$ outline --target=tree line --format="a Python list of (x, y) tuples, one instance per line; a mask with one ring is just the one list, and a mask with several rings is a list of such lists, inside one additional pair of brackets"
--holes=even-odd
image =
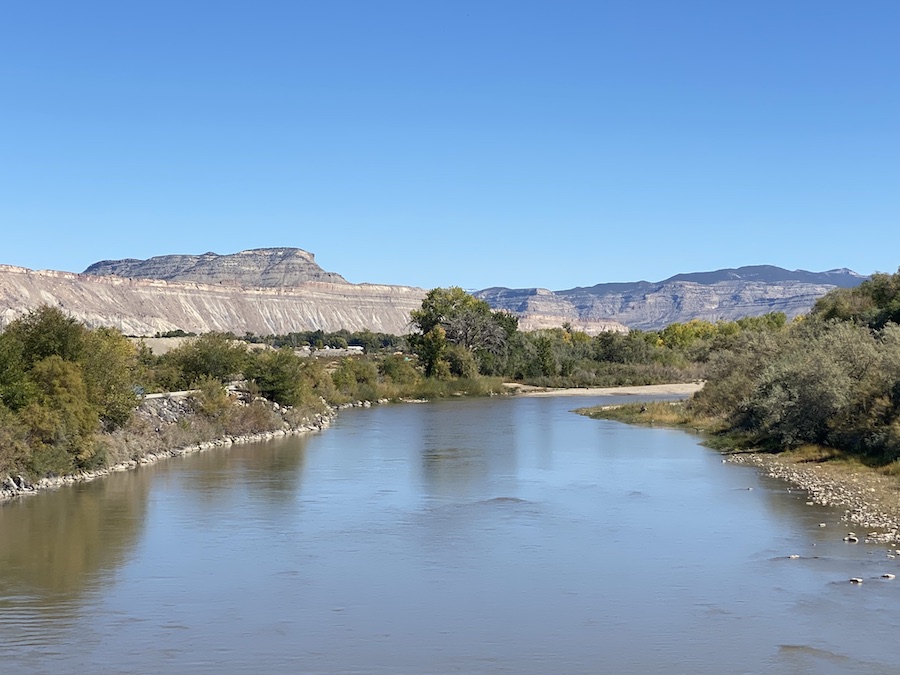
[[(607, 332), (592, 336), (570, 326), (522, 332), (514, 315), (496, 310), (457, 287), (432, 289), (411, 316), (408, 335), (311, 331), (264, 337), (215, 333), (188, 337), (181, 346), (159, 356), (110, 328), (89, 328), (54, 307), (41, 307), (10, 323), (0, 335), (0, 475), (22, 473), (32, 476), (67, 473), (105, 464), (105, 437), (135, 422), (133, 412), (144, 393), (193, 389), (197, 414), (219, 420), (233, 404), (224, 384), (240, 379), (250, 394), (297, 410), (299, 415), (323, 411), (324, 406), (359, 400), (443, 397), (454, 393), (483, 394), (501, 392), (503, 380), (549, 386), (606, 386), (706, 380), (706, 387), (692, 402), (693, 414), (714, 421), (720, 430), (741, 434), (754, 443), (789, 447), (804, 443), (821, 443), (849, 449), (883, 463), (900, 458), (900, 327), (900, 276), (876, 275), (856, 289), (840, 289), (821, 298), (810, 315), (790, 322), (780, 312), (728, 322), (692, 321), (672, 324), (659, 331)], [(298, 354), (299, 345), (340, 347), (353, 344), (365, 348), (359, 357), (306, 358)], [(247, 408), (242, 423), (256, 429), (266, 423), (261, 409)]]
[(419, 308), (411, 313), (411, 332), (407, 337), (408, 347), (416, 354), (425, 376), (437, 378), (492, 376), (543, 386), (574, 387), (632, 385), (701, 380), (711, 355), (732, 345), (745, 333), (781, 331), (788, 321), (782, 312), (730, 322), (694, 320), (684, 323), (674, 323), (659, 331), (604, 332), (593, 337), (566, 324), (558, 328), (520, 332), (517, 317), (506, 312), (492, 310), (487, 302), (475, 298), (457, 287), (431, 289)]
[[(21, 474), (33, 478), (98, 468), (113, 460), (108, 452), (112, 436), (125, 430), (137, 433), (141, 428), (133, 413), (145, 393), (194, 390), (191, 403), (198, 417), (183, 424), (204, 427), (207, 437), (217, 431), (240, 433), (271, 430), (284, 421), (271, 415), (259, 401), (267, 400), (291, 409), (297, 423), (331, 405), (367, 400), (446, 396), (456, 392), (483, 393), (500, 388), (500, 382), (489, 379), (440, 381), (424, 377), (413, 355), (395, 354), (394, 348), (405, 343), (400, 336), (385, 336), (371, 332), (327, 334), (317, 330), (260, 340), (220, 332), (187, 337), (181, 346), (159, 355), (110, 328), (90, 328), (55, 307), (43, 306), (11, 322), (0, 335), (0, 477)], [(360, 358), (305, 358), (292, 346), (310, 339), (317, 346), (343, 346), (358, 339), (369, 353)], [(225, 384), (240, 380), (252, 403), (238, 408)], [(186, 432), (178, 438), (197, 438)]]

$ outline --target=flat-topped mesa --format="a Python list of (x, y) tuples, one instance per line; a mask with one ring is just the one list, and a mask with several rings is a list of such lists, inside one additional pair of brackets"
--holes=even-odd
[(146, 260), (130, 259), (101, 261), (91, 265), (81, 274), (96, 276), (110, 275), (138, 279), (155, 279), (252, 288), (296, 287), (310, 281), (344, 284), (348, 283), (340, 274), (325, 271), (315, 262), (313, 254), (298, 248), (283, 247), (245, 250), (235, 254), (221, 255), (211, 252), (200, 255), (168, 255), (153, 257)]
[(365, 284), (310, 282), (291, 287), (243, 287), (227, 284), (207, 284), (190, 281), (127, 278), (116, 275), (91, 275), (49, 271), (38, 271), (0, 265), (0, 330), (23, 314), (42, 305), (55, 306), (91, 327), (110, 326), (132, 336), (146, 336), (178, 329), (199, 334), (213, 331), (267, 335), (319, 329), (329, 332), (345, 329), (351, 331), (369, 330), (397, 334), (407, 332), (411, 311), (420, 307), (425, 291), (419, 288)]

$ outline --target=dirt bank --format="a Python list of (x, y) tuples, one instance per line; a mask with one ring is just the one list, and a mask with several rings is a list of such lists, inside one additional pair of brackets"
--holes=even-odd
[[(324, 413), (313, 413), (301, 418), (290, 414), (289, 410), (271, 402), (263, 402), (273, 415), (266, 428), (241, 432), (215, 434), (212, 427), (197, 424), (199, 420), (185, 392), (175, 392), (171, 394), (148, 396), (137, 409), (134, 417), (141, 422), (133, 427), (101, 438), (110, 448), (114, 440), (129, 452), (122, 458), (121, 452), (114, 453), (118, 460), (109, 457), (109, 465), (62, 476), (47, 477), (32, 481), (22, 476), (0, 476), (0, 505), (15, 498), (58, 488), (68, 484), (91, 481), (113, 473), (133, 469), (165, 459), (203, 451), (218, 447), (266, 440), (292, 435), (321, 431), (329, 425), (335, 413), (334, 408), (327, 408)], [(186, 435), (177, 431), (184, 429), (201, 429), (194, 440), (187, 442), (177, 442)], [(248, 405), (239, 398), (234, 400), (232, 410), (240, 411)]]

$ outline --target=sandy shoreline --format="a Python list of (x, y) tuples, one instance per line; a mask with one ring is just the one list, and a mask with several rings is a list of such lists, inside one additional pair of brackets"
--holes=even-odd
[(514, 383), (503, 384), (512, 392), (520, 396), (546, 397), (553, 396), (592, 396), (651, 395), (691, 395), (703, 388), (703, 383), (682, 383), (635, 386), (580, 388), (562, 388), (558, 389), (539, 387)]

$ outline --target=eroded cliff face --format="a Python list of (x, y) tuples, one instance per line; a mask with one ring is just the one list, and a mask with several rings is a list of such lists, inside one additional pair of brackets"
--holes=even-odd
[(179, 329), (191, 332), (230, 331), (240, 335), (246, 332), (262, 335), (321, 329), (327, 331), (369, 329), (376, 332), (399, 334), (408, 332), (409, 313), (420, 306), (426, 291), (412, 287), (345, 283), (307, 282), (288, 288), (242, 288), (230, 286), (103, 276), (79, 275), (63, 272), (43, 271), (0, 265), (0, 324), (4, 326), (17, 317), (43, 304), (56, 306), (90, 326), (113, 326), (128, 335), (147, 335)]
[(647, 330), (660, 329), (675, 322), (683, 322), (699, 319), (715, 322), (721, 320), (730, 321), (749, 316), (757, 316), (772, 312), (783, 312), (790, 318), (809, 312), (817, 299), (836, 286), (793, 282), (772, 283), (733, 281), (706, 285), (688, 282), (671, 282), (655, 285), (646, 291), (610, 293), (600, 296), (584, 293), (568, 292), (565, 297), (581, 316), (615, 316), (629, 327)]
[(580, 312), (577, 306), (562, 296), (545, 289), (521, 289), (517, 290), (496, 288), (475, 292), (475, 296), (485, 300), (495, 309), (505, 310), (518, 316), (520, 329), (526, 331), (558, 327), (568, 322), (575, 330), (580, 330), (592, 335), (607, 331), (627, 332), (628, 328), (619, 321), (597, 313)]
[(609, 284), (600, 287), (582, 288), (553, 292), (543, 289), (516, 289), (494, 288), (476, 292), (475, 296), (487, 301), (494, 308), (524, 313), (529, 319), (547, 316), (559, 317), (577, 327), (580, 323), (591, 324), (607, 321), (645, 330), (661, 329), (672, 323), (700, 319), (713, 322), (721, 320), (730, 321), (749, 316), (757, 316), (772, 312), (783, 312), (790, 318), (809, 312), (817, 299), (838, 286), (834, 283), (810, 282), (793, 280), (771, 281), (733, 279), (711, 283), (669, 280), (657, 283)]
[(113, 275), (126, 278), (192, 282), (203, 284), (237, 286), (248, 288), (295, 287), (310, 281), (316, 281), (340, 284), (348, 283), (341, 275), (326, 271), (315, 262), (313, 254), (298, 248), (283, 247), (246, 250), (235, 254), (219, 255), (211, 252), (200, 255), (168, 255), (155, 257), (145, 260), (131, 259), (102, 261), (92, 264), (83, 274), (97, 276)]
[[(263, 335), (309, 330), (364, 330), (397, 334), (408, 333), (410, 311), (419, 308), (426, 290), (413, 287), (348, 283), (339, 275), (322, 270), (309, 252), (293, 248), (251, 250), (232, 255), (164, 256), (147, 260), (104, 261), (87, 268), (103, 275), (30, 270), (0, 265), (0, 326), (42, 304), (57, 306), (91, 326), (110, 325), (129, 335), (147, 335), (179, 329), (191, 332), (227, 331)], [(553, 292), (540, 288), (522, 289), (491, 288), (473, 293), (496, 308), (518, 315), (522, 331), (558, 327), (566, 323), (589, 334), (635, 328), (650, 330), (697, 318), (711, 321), (730, 320), (778, 311), (792, 317), (809, 311), (817, 298), (838, 286), (855, 286), (865, 278), (845, 269), (820, 273), (789, 271), (769, 265), (678, 275), (662, 282), (615, 283)]]

